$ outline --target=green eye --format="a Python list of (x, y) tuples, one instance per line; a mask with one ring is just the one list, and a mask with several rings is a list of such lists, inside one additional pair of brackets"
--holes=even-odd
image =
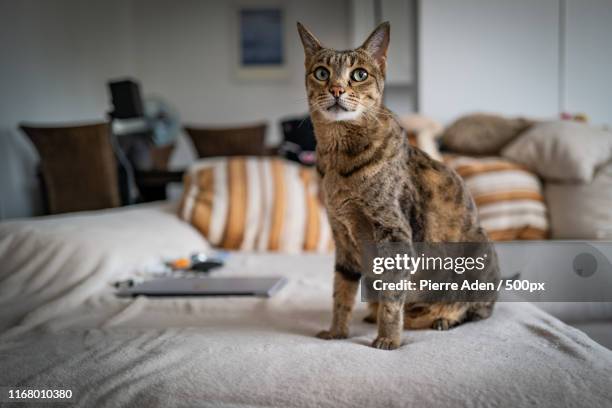
[(359, 68), (354, 70), (351, 74), (351, 78), (356, 81), (361, 82), (368, 78), (368, 73), (365, 69)]
[(318, 80), (323, 81), (327, 81), (325, 80), (329, 79), (330, 74), (328, 70), (326, 68), (322, 67), (319, 67), (315, 69), (314, 73), (314, 77)]

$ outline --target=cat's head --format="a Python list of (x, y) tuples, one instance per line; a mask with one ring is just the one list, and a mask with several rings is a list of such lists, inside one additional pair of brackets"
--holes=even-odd
[(298, 22), (298, 31), (305, 50), (306, 86), (310, 110), (313, 120), (334, 121), (354, 121), (364, 117), (375, 116), (382, 102), (386, 65), (386, 57), (390, 34), (390, 24), (386, 22), (378, 26), (360, 47), (353, 50), (339, 51), (324, 47), (312, 33)]

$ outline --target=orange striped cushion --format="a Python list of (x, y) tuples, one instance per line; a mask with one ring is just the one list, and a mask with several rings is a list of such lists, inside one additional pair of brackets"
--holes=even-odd
[(327, 252), (333, 247), (331, 233), (324, 208), (318, 198), (318, 184), (314, 170), (280, 158), (258, 157), (226, 157), (200, 160), (193, 165), (185, 175), (185, 188), (180, 208), (180, 216), (195, 226), (212, 244), (226, 249), (243, 250), (297, 252), (306, 251)]
[(464, 179), (467, 187), (473, 196), (479, 212), (479, 216), (482, 227), (487, 231), (491, 239), (500, 241), (505, 240), (537, 240), (546, 239), (549, 234), (548, 218), (540, 181), (536, 175), (528, 171), (524, 166), (496, 157), (482, 157), (478, 158), (454, 155), (444, 155), (444, 161)]

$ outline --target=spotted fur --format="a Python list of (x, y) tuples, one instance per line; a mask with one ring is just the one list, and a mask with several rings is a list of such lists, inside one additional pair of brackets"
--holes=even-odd
[[(317, 139), (317, 167), (336, 247), (333, 320), (331, 328), (318, 334), (320, 338), (331, 339), (348, 337), (349, 324), (361, 273), (361, 244), (366, 241), (411, 243), (416, 242), (487, 242), (487, 236), (479, 225), (474, 202), (458, 175), (443, 164), (432, 159), (425, 153), (409, 145), (393, 115), (382, 103), (386, 65), (386, 53), (389, 40), (389, 23), (380, 24), (360, 48), (346, 51), (337, 51), (324, 47), (308, 30), (298, 23), (298, 30), (305, 49), (306, 87), (311, 115)], [(370, 304), (371, 313), (365, 320), (378, 323), (378, 334), (372, 345), (377, 348), (392, 349), (399, 346), (403, 327), (446, 329), (461, 323), (471, 317), (485, 318), (491, 313), (493, 302), (470, 303), (460, 302), (424, 305), (404, 304), (394, 301)], [(368, 75), (364, 81), (355, 81), (355, 69), (364, 69)], [(315, 72), (322, 67), (330, 75), (324, 80), (317, 78)]]

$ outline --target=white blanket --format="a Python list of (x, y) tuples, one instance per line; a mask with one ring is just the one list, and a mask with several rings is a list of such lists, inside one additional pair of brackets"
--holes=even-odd
[(71, 388), (79, 406), (394, 406), (612, 406), (612, 353), (581, 333), (528, 303), (499, 303), (491, 319), (461, 326), (447, 332), (405, 331), (403, 347), (391, 352), (368, 347), (375, 335), (375, 327), (361, 322), (366, 310), (359, 303), (349, 340), (327, 342), (313, 337), (318, 330), (328, 327), (331, 315), (332, 256), (235, 253), (218, 276), (286, 276), (290, 283), (272, 299), (239, 298), (117, 299), (110, 283), (147, 268), (162, 257), (186, 255), (197, 250), (208, 250), (208, 245), (193, 228), (176, 219), (170, 207), (158, 205), (0, 224), (0, 386)]

